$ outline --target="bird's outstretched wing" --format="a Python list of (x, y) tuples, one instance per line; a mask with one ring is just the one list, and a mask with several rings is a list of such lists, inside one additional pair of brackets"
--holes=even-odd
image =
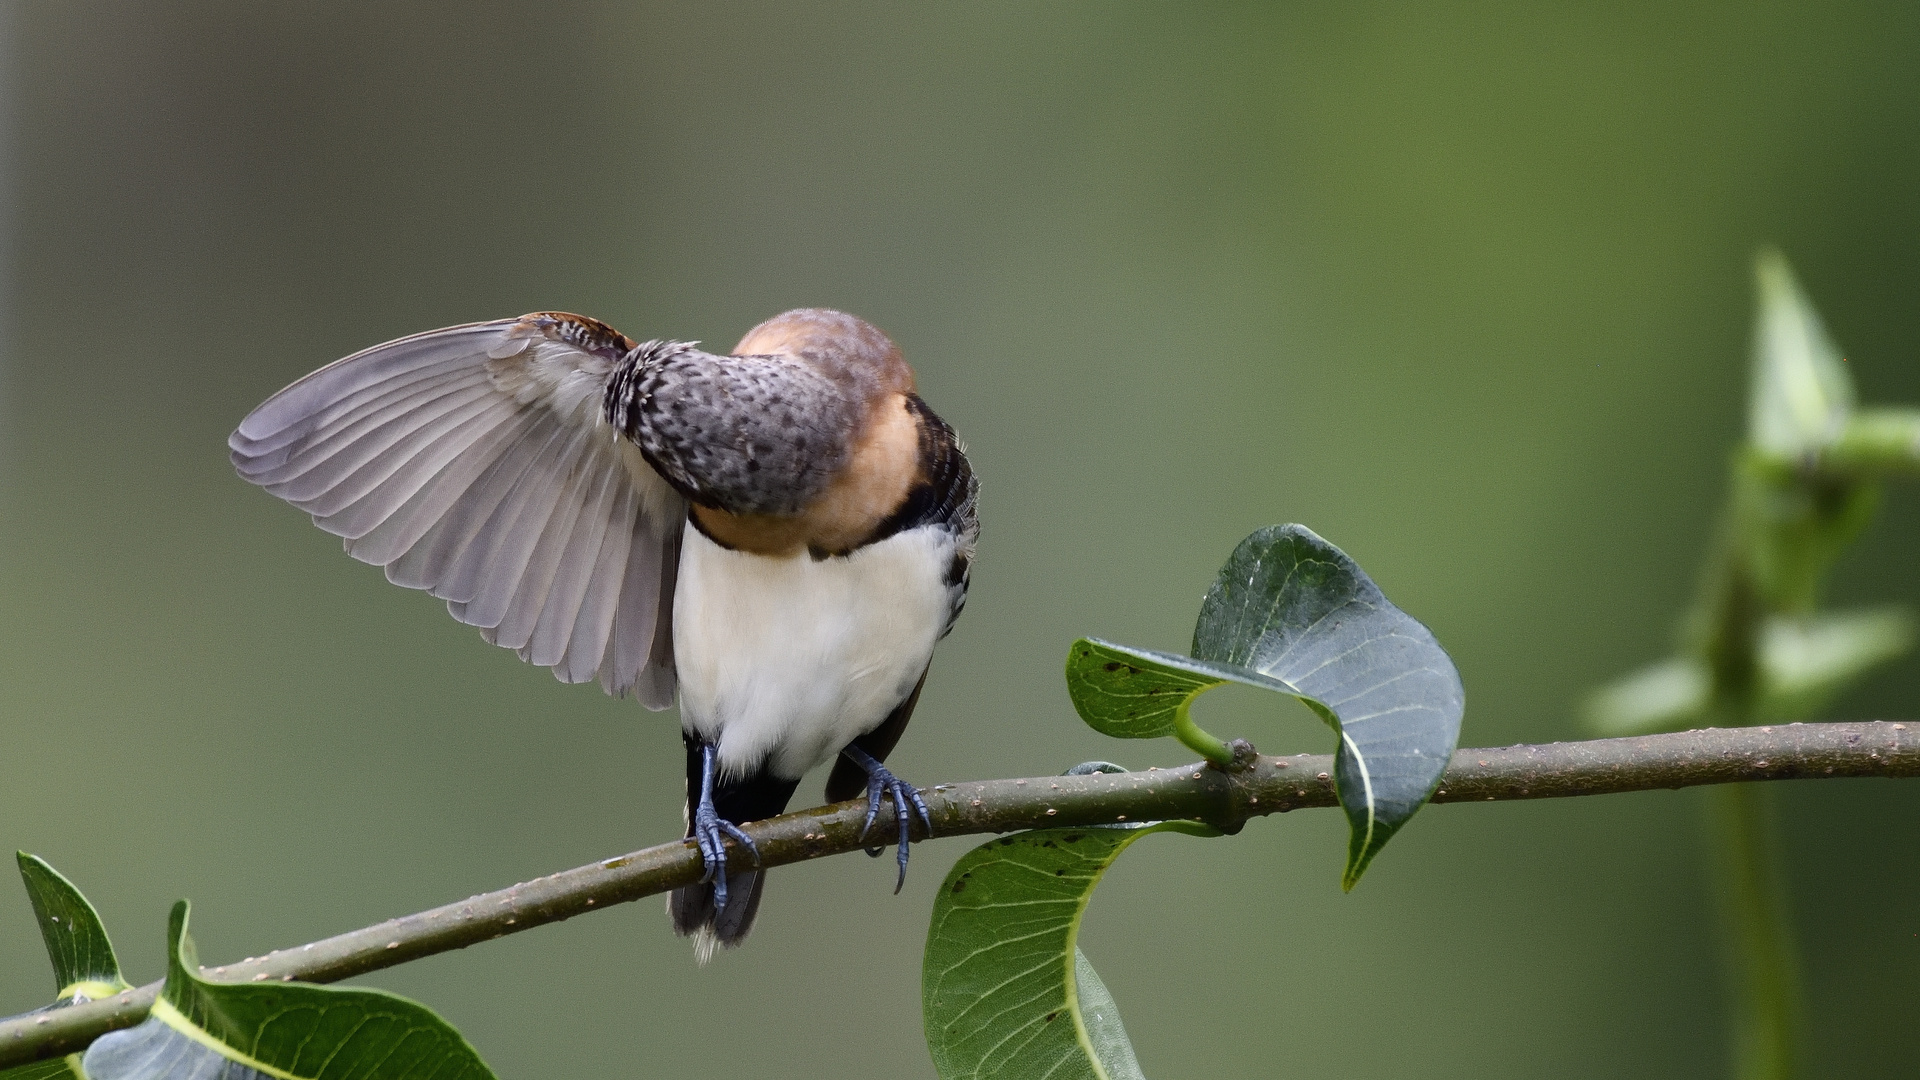
[(520, 318), (448, 328), (381, 344), (314, 372), (271, 397), (248, 416), (230, 438), (233, 463), (242, 476), (311, 514), (316, 525), (345, 539), (346, 550), (357, 559), (384, 567), (389, 581), (446, 599), (451, 615), (568, 683), (598, 680), (610, 694), (634, 693), (650, 709), (670, 706), (675, 690), (670, 622), (684, 500), (605, 419), (602, 403), (609, 375), (635, 344), (602, 323), (564, 313), (539, 313)]

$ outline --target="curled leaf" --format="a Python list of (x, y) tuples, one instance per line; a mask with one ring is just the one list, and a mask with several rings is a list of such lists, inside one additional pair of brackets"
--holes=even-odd
[(1261, 529), (1239, 544), (1203, 601), (1190, 658), (1086, 638), (1073, 644), (1067, 666), (1068, 691), (1083, 720), (1104, 733), (1129, 739), (1175, 735), (1216, 762), (1226, 761), (1225, 744), (1194, 726), (1188, 713), (1193, 700), (1208, 689), (1231, 682), (1289, 694), (1304, 702), (1339, 733), (1335, 782), (1352, 830), (1343, 884), (1350, 889), (1376, 853), (1430, 796), (1457, 743), (1465, 699), (1458, 672), (1430, 630), (1392, 604), (1350, 557), (1303, 526), (1285, 525)]

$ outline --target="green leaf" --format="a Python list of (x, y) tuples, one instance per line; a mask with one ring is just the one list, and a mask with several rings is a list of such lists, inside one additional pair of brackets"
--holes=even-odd
[(1910, 612), (1896, 606), (1796, 618), (1780, 617), (1769, 619), (1762, 633), (1761, 654), (1766, 719), (1773, 722), (1811, 717), (1831, 696), (1873, 667), (1903, 655), (1914, 643), (1914, 621)]
[(169, 930), (169, 966), (165, 986), (148, 1019), (136, 1027), (102, 1036), (88, 1049), (83, 1063), (92, 1080), (399, 1080), (490, 1080), (494, 1075), (457, 1031), (424, 1006), (382, 991), (283, 983), (220, 984), (199, 979), (197, 955), (187, 932), (188, 904), (183, 900), (172, 909)]
[[(26, 852), (17, 852), (17, 860), (28, 897), (42, 933), (55, 974), (56, 996), (53, 1004), (35, 1012), (44, 1012), (107, 997), (130, 988), (122, 977), (112, 946), (95, 910), (71, 882), (44, 861)], [(74, 1054), (0, 1071), (1, 1080), (87, 1080), (79, 1054)]]
[(112, 945), (95, 910), (71, 882), (44, 861), (26, 852), (17, 852), (17, 862), (54, 970), (57, 990), (56, 1000), (97, 1000), (129, 988), (121, 974)]
[(1902, 408), (1874, 408), (1857, 411), (1847, 423), (1836, 442), (1828, 450), (1823, 462), (1828, 468), (1873, 477), (1892, 475), (1912, 475), (1920, 470), (1920, 409)]
[(1343, 552), (1301, 525), (1261, 529), (1239, 544), (1204, 599), (1192, 650), (1196, 658), (1240, 665), (1289, 684), (1341, 734), (1334, 778), (1351, 827), (1350, 853), (1343, 883), (1350, 890), (1373, 857), (1430, 796), (1457, 745), (1465, 696), (1455, 665), (1425, 626), (1390, 603), (1371, 579)]
[(1210, 688), (1232, 682), (1290, 694), (1307, 704), (1339, 733), (1335, 780), (1352, 832), (1343, 885), (1351, 889), (1373, 857), (1430, 796), (1457, 743), (1465, 700), (1456, 667), (1427, 628), (1392, 604), (1351, 558), (1301, 525), (1262, 528), (1239, 545), (1207, 594), (1197, 623), (1192, 658), (1083, 638), (1070, 649), (1067, 671), (1069, 693), (1082, 718), (1101, 732), (1127, 739), (1177, 735), (1216, 762), (1225, 762), (1225, 744), (1194, 727), (1189, 715), (1192, 700)]
[(1112, 996), (1082, 951), (1077, 946), (1074, 950), (1076, 1006), (1094, 1059), (1100, 1063), (1110, 1080), (1145, 1080)]
[(1651, 665), (1622, 677), (1592, 693), (1583, 707), (1588, 725), (1596, 734), (1613, 737), (1689, 729), (1703, 722), (1710, 699), (1710, 676), (1705, 664), (1695, 657), (1677, 657)]
[(1841, 434), (1854, 407), (1854, 389), (1840, 352), (1826, 332), (1810, 301), (1799, 287), (1784, 256), (1769, 249), (1757, 259), (1758, 312), (1755, 336), (1754, 381), (1749, 410), (1749, 437), (1756, 447), (1785, 459), (1800, 459), (1834, 442)]
[(926, 1033), (938, 1076), (945, 1080), (1140, 1080), (1141, 1075), (1112, 999), (1077, 949), (1077, 935), (1087, 901), (1102, 875), (1123, 850), (1145, 834), (1168, 831), (1217, 836), (1215, 831), (1192, 822), (1167, 822), (1128, 828), (1105, 827), (1033, 831), (996, 839), (969, 852), (951, 869), (936, 898), (923, 964), (923, 1013)]
[(1139, 649), (1097, 639), (1080, 639), (1071, 647), (1066, 672), (1069, 695), (1081, 717), (1098, 732), (1120, 738), (1149, 738), (1176, 736), (1209, 759), (1224, 764), (1231, 760), (1231, 752), (1223, 743), (1195, 727), (1188, 715), (1192, 701), (1204, 691), (1232, 682), (1300, 696), (1295, 687), (1242, 667), (1208, 662), (1154, 650)]
[[(1888, 607), (1802, 617), (1771, 617), (1763, 626), (1759, 642), (1761, 695), (1756, 710), (1755, 723), (1786, 723), (1809, 720), (1818, 715), (1839, 692), (1871, 668), (1909, 652), (1915, 637), (1914, 617), (1903, 608)], [(1598, 734), (1621, 736), (1687, 729), (1706, 720), (1710, 694), (1709, 677), (1704, 662), (1686, 656), (1654, 664), (1595, 692), (1586, 704), (1587, 722)]]

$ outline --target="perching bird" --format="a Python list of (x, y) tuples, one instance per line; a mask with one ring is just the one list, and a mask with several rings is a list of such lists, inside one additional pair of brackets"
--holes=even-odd
[(673, 704), (677, 681), (687, 765), (688, 830), (707, 866), (704, 884), (675, 891), (668, 905), (677, 931), (695, 936), (700, 959), (748, 934), (765, 884), (758, 870), (726, 874), (726, 837), (759, 855), (737, 824), (783, 812), (805, 771), (838, 757), (825, 789), (829, 802), (867, 792), (870, 827), (884, 797), (894, 802), (901, 880), (907, 864), (909, 806), (928, 819), (922, 798), (883, 766), (913, 712), (935, 643), (950, 630), (964, 603), (975, 542), (977, 482), (954, 432), (924, 404), (897, 345), (869, 323), (839, 311), (801, 308), (753, 328), (728, 357), (664, 339), (638, 344), (596, 320), (559, 312), (437, 330), (375, 346), (307, 375), (255, 408), (229, 439), (239, 474), (307, 512), (357, 559), (385, 567), (389, 581), (446, 599), (451, 615), (568, 683), (594, 680), (657, 711)]

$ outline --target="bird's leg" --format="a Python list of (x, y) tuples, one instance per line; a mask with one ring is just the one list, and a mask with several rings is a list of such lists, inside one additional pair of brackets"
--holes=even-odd
[(701, 853), (705, 869), (702, 882), (712, 882), (714, 886), (714, 908), (717, 913), (726, 909), (728, 897), (725, 841), (728, 836), (738, 841), (752, 855), (755, 866), (759, 865), (760, 855), (754, 841), (735, 824), (719, 816), (714, 806), (713, 791), (717, 752), (712, 744), (702, 744), (702, 773), (700, 795), (693, 814), (691, 833)]
[[(931, 837), (932, 831), (930, 811), (918, 791), (898, 778), (878, 760), (855, 744), (850, 744), (841, 752), (865, 771), (868, 777), (868, 810), (860, 836), (864, 839), (875, 823), (883, 796), (890, 797), (894, 802), (898, 828), (897, 860), (899, 871), (895, 894), (903, 887), (909, 856), (909, 806), (917, 813)], [(868, 853), (877, 855), (879, 849), (870, 849)]]

